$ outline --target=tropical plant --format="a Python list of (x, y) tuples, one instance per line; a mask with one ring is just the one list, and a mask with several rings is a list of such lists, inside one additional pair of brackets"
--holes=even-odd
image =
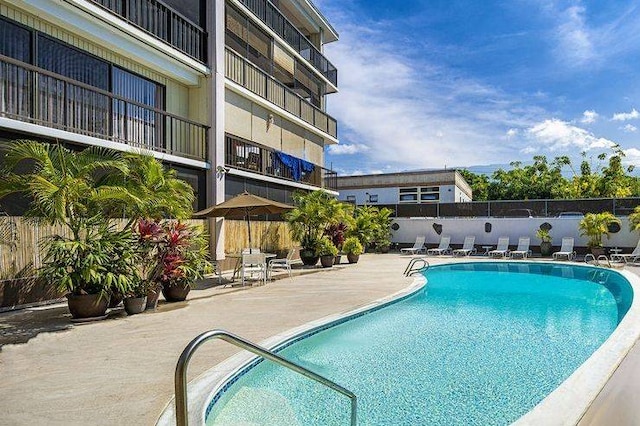
[(545, 243), (549, 243), (552, 242), (552, 237), (549, 230), (547, 229), (541, 229), (543, 228), (536, 230), (536, 237), (541, 240), (541, 242)]
[(592, 248), (597, 247), (602, 247), (603, 243), (602, 240), (605, 235), (608, 239), (610, 234), (609, 227), (614, 224), (620, 225), (621, 221), (610, 212), (603, 212), (601, 213), (589, 213), (579, 222), (579, 228), (581, 231), (581, 235), (588, 237), (588, 247)]
[(133, 195), (133, 202), (124, 204), (119, 202), (111, 203), (107, 202), (102, 203), (105, 213), (112, 217), (129, 217), (134, 221), (140, 218), (159, 220), (164, 218), (183, 219), (191, 218), (193, 212), (194, 192), (192, 187), (185, 181), (178, 178), (175, 170), (168, 168), (151, 155), (143, 153), (125, 153), (121, 155), (128, 168), (128, 174), (109, 175), (102, 179), (100, 183), (121, 187)]
[(358, 255), (363, 254), (363, 247), (358, 238), (356, 237), (348, 237), (345, 241), (343, 245), (343, 252), (347, 254)]
[(640, 206), (635, 207), (635, 208), (633, 213), (629, 215), (630, 230), (632, 231), (636, 231), (640, 232)]
[(316, 251), (316, 255), (321, 256), (335, 256), (338, 254), (338, 250), (328, 237), (324, 236), (319, 240)]
[(213, 268), (208, 258), (207, 238), (200, 226), (190, 226), (178, 221), (170, 221), (164, 225), (164, 234), (159, 243), (158, 251), (159, 283), (165, 286), (172, 286), (177, 285), (185, 287), (202, 278), (204, 274), (211, 272)]
[(109, 293), (127, 294), (139, 284), (140, 278), (137, 268), (138, 259), (135, 247), (134, 237), (129, 229), (118, 231), (112, 225), (102, 222), (86, 228), (79, 238), (70, 238), (58, 235), (51, 236), (43, 241), (46, 252), (40, 272), (40, 276), (56, 287), (62, 292), (67, 292), (75, 295), (98, 294), (105, 295)]
[(387, 249), (391, 243), (391, 232), (390, 228), (391, 224), (391, 218), (392, 210), (385, 208), (380, 208), (374, 216), (374, 223), (373, 242), (377, 250), (382, 250)]
[(340, 202), (332, 196), (323, 191), (313, 191), (308, 193), (300, 192), (293, 193), (293, 199), (295, 208), (284, 215), (285, 219), (289, 222), (292, 235), (295, 240), (299, 241), (304, 249), (316, 252), (318, 243), (326, 229), (331, 225), (342, 223), (348, 223), (351, 219), (352, 206), (348, 204)]
[(345, 234), (347, 230), (347, 225), (341, 222), (341, 223), (331, 225), (326, 229), (324, 234), (330, 238), (334, 246), (340, 251), (344, 242), (345, 238)]

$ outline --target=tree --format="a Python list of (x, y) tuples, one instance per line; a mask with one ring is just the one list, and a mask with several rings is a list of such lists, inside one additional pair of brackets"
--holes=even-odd
[(489, 177), (483, 174), (477, 174), (465, 169), (458, 170), (470, 186), (472, 190), (473, 194), (473, 201), (486, 201), (488, 197)]

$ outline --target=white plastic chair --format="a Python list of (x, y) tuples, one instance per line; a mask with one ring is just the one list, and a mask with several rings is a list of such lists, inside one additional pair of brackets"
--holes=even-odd
[(400, 249), (401, 254), (415, 254), (424, 252), (424, 244), (426, 239), (425, 236), (417, 236), (414, 244), (413, 247)]
[(610, 258), (611, 258), (612, 261), (617, 262), (625, 262), (625, 263), (630, 261), (634, 262), (640, 259), (640, 239), (632, 253), (628, 254), (611, 254)]
[(437, 248), (429, 249), (427, 250), (427, 254), (432, 255), (442, 255), (451, 253), (450, 242), (450, 236), (442, 236), (438, 247)]
[(467, 236), (464, 241), (463, 246), (461, 249), (457, 249), (453, 251), (453, 255), (456, 256), (458, 255), (463, 256), (468, 256), (477, 252), (476, 248), (474, 247), (475, 241), (475, 236)]
[(498, 241), (497, 248), (488, 252), (488, 255), (492, 257), (497, 257), (499, 256), (504, 258), (505, 257), (509, 255), (509, 237), (499, 237)]
[(295, 262), (293, 259), (296, 252), (296, 248), (291, 248), (288, 253), (286, 258), (274, 258), (269, 261), (268, 270), (268, 275), (271, 276), (274, 270), (286, 270), (290, 278), (292, 277), (292, 270), (291, 265)]
[(510, 257), (513, 258), (516, 256), (521, 256), (524, 260), (531, 254), (531, 250), (529, 249), (530, 243), (530, 237), (520, 237), (519, 239), (518, 246), (515, 250), (510, 252)]
[(563, 237), (561, 246), (560, 251), (552, 253), (553, 260), (559, 260), (559, 258), (566, 257), (567, 260), (571, 261), (575, 257), (574, 244), (574, 237)]
[(261, 281), (266, 285), (267, 273), (266, 255), (263, 253), (253, 253), (249, 254), (242, 254), (241, 277), (242, 286), (244, 286), (248, 275), (251, 279), (255, 273)]

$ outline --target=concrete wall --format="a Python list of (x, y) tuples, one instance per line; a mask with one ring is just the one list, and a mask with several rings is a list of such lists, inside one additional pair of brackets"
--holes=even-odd
[[(392, 242), (397, 243), (412, 245), (418, 235), (426, 235), (426, 245), (437, 245), (441, 237), (433, 229), (434, 224), (442, 225), (442, 235), (450, 235), (452, 244), (461, 246), (466, 235), (476, 235), (475, 246), (488, 245), (496, 245), (499, 237), (504, 236), (509, 236), (511, 245), (517, 245), (518, 237), (531, 237), (531, 246), (537, 246), (540, 242), (535, 235), (541, 224), (546, 222), (552, 225), (551, 233), (554, 246), (559, 246), (563, 237), (574, 237), (576, 247), (586, 247), (587, 238), (581, 236), (578, 227), (581, 218), (484, 218), (397, 218), (392, 221), (399, 226), (399, 230), (392, 230)], [(621, 229), (617, 234), (612, 234), (610, 240), (604, 239), (604, 245), (608, 247), (635, 248), (639, 237), (638, 232), (630, 233), (628, 217), (622, 217)], [(485, 223), (491, 223), (492, 229), (490, 233), (485, 232)]]

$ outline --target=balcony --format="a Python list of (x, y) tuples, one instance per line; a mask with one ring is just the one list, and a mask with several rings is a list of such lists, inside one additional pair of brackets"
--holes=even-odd
[(245, 170), (264, 175), (306, 184), (317, 187), (335, 191), (337, 190), (337, 173), (333, 171), (314, 164), (313, 171), (307, 172), (303, 172), (299, 178), (295, 179), (290, 168), (283, 163), (276, 154), (276, 151), (258, 144), (246, 141), (230, 135), (226, 135), (225, 152), (225, 164), (230, 167)]
[(259, 96), (267, 100), (333, 137), (337, 139), (337, 124), (336, 120), (311, 104), (294, 92), (231, 50), (225, 49), (225, 76), (231, 80)]
[(84, 135), (126, 144), (142, 149), (167, 153), (179, 156), (203, 161), (207, 161), (207, 126), (185, 119), (147, 105), (126, 99), (109, 92), (78, 82), (5, 56), (0, 55), (0, 116)]
[(337, 70), (333, 64), (325, 58), (311, 42), (268, 0), (239, 0), (242, 4), (252, 12), (273, 31), (284, 40), (335, 86), (337, 86)]
[(207, 34), (205, 30), (159, 0), (91, 0), (95, 3), (115, 14), (132, 24), (167, 43), (191, 57), (206, 64), (206, 50)]

